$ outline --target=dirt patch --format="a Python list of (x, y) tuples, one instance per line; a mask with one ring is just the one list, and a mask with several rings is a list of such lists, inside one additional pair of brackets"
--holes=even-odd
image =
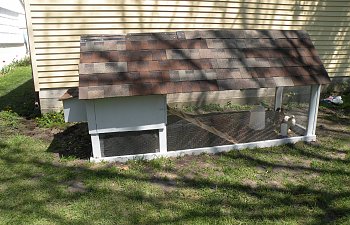
[(218, 155), (210, 155), (210, 161), (212, 160), (213, 162), (208, 162), (205, 158), (209, 156), (209, 155), (191, 155), (183, 157), (178, 158), (176, 161), (175, 169), (180, 169), (184, 167), (188, 167), (189, 166), (194, 165), (199, 169), (204, 169), (208, 168), (220, 170), (221, 168), (215, 163), (215, 159), (219, 157), (219, 153)]
[(120, 164), (114, 164), (115, 167), (123, 171), (126, 171), (130, 169), (128, 165), (123, 164), (119, 163)]
[(28, 136), (31, 136), (47, 142), (51, 142), (52, 141), (54, 137), (54, 132), (53, 134), (52, 129), (44, 128), (39, 128), (37, 125), (36, 121), (33, 119), (23, 119), (22, 122), (23, 126), (24, 124), (24, 129), (21, 129), (21, 134)]
[(350, 122), (350, 116), (348, 112), (339, 110), (321, 109), (319, 112), (318, 120), (317, 133), (318, 135), (323, 136), (336, 135), (334, 136), (341, 137), (350, 138), (350, 132), (348, 126), (349, 128)]
[(258, 187), (258, 186), (257, 182), (249, 179), (244, 179), (243, 181), (242, 179), (242, 184), (245, 186), (247, 186), (254, 189)]
[(170, 191), (174, 190), (177, 185), (177, 183), (178, 175), (173, 173), (161, 172), (159, 173), (157, 173), (152, 177), (151, 182), (158, 185), (165, 191)]
[(169, 180), (173, 180), (178, 179), (178, 175), (174, 173), (166, 172), (158, 172), (160, 173), (156, 173), (155, 176), (156, 177), (165, 179)]
[(273, 188), (281, 188), (285, 187), (282, 183), (281, 181), (277, 180), (272, 180), (267, 182), (267, 186)]
[(289, 167), (307, 168), (308, 168), (312, 167), (311, 166), (312, 161), (308, 159), (305, 159), (298, 157), (297, 160), (289, 157), (287, 156), (283, 156), (281, 162), (281, 164)]
[(336, 159), (345, 160), (347, 155), (348, 154), (344, 151), (333, 151), (335, 152), (330, 152), (326, 154), (327, 156), (328, 157), (332, 159)]
[(70, 193), (84, 193), (88, 191), (86, 187), (82, 181), (74, 180), (70, 181), (69, 180), (66, 184), (68, 185), (67, 190)]

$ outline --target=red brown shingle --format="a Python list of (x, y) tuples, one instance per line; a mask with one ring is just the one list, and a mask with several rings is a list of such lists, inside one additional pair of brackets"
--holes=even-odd
[(305, 31), (257, 30), (222, 30), (204, 30), (116, 35), (102, 35), (82, 36), (79, 72), (79, 99), (91, 99), (122, 96), (212, 91), (271, 87), (282, 86), (295, 86), (317, 84), (326, 84), (330, 82), (328, 75), (309, 36)]

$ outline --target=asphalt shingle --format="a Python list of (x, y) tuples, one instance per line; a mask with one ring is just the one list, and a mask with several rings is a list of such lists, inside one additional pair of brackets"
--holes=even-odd
[[(194, 92), (274, 87), (279, 86), (301, 86), (316, 84), (328, 84), (330, 80), (319, 56), (309, 36), (306, 31), (264, 30), (203, 30), (117, 35), (93, 35), (81, 37), (81, 47), (79, 71), (79, 99), (91, 99), (124, 96)], [(74, 91), (63, 96), (73, 96)]]

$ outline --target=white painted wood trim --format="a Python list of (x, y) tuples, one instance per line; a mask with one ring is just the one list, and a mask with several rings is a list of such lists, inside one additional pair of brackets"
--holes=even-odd
[(159, 129), (159, 152), (162, 153), (166, 153), (167, 151), (167, 129), (165, 125), (162, 129)]
[(277, 108), (281, 108), (282, 106), (283, 97), (283, 93), (284, 87), (276, 87), (275, 96), (275, 102), (274, 106), (275, 112)]
[(95, 109), (95, 105), (94, 101), (93, 101), (89, 100), (91, 101), (86, 101), (85, 105), (86, 107), (86, 111), (88, 124), (89, 134), (98, 134), (97, 130), (96, 117)]
[(286, 138), (254, 142), (238, 144), (218, 146), (192, 149), (182, 150), (166, 152), (149, 153), (145, 154), (129, 155), (110, 157), (105, 157), (99, 158), (91, 157), (90, 160), (92, 162), (103, 162), (101, 161), (114, 162), (116, 161), (121, 162), (125, 162), (129, 160), (150, 160), (161, 157), (176, 157), (188, 155), (198, 155), (204, 153), (210, 154), (214, 154), (222, 152), (227, 152), (232, 150), (253, 149), (258, 148), (271, 147), (291, 143), (295, 143), (301, 141), (311, 142), (316, 140), (316, 135), (311, 135), (309, 136), (302, 136)]
[(94, 134), (92, 135), (91, 136), (92, 150), (93, 154), (93, 158), (98, 159), (102, 157), (101, 147), (100, 143), (100, 139), (98, 134)]
[[(165, 126), (167, 123), (167, 99), (168, 95), (165, 95), (163, 99), (163, 106), (164, 112), (165, 110), (164, 116)], [(165, 127), (166, 129), (166, 126)]]
[(166, 125), (165, 123), (161, 123), (159, 124), (146, 125), (142, 126), (132, 127), (114, 128), (99, 129), (95, 129), (89, 130), (89, 134), (107, 133), (120, 132), (137, 131), (150, 130), (154, 130), (163, 129)]
[(34, 88), (36, 92), (40, 91), (38, 76), (38, 71), (36, 54), (36, 50), (34, 46), (34, 40), (32, 22), (32, 18), (30, 9), (30, 5), (29, 0), (25, 0), (24, 3), (25, 14), (27, 30), (27, 34), (29, 43), (29, 48), (31, 60), (32, 70), (32, 75), (34, 83)]
[(314, 135), (315, 135), (316, 131), (316, 129), (318, 110), (320, 97), (321, 85), (313, 85), (311, 86), (310, 101), (309, 105), (308, 122), (306, 134), (307, 136)]

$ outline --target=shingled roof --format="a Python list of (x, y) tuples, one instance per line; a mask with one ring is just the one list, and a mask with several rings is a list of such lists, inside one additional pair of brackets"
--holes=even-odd
[(315, 84), (326, 84), (330, 82), (328, 75), (306, 31), (256, 30), (207, 30), (205, 31), (181, 31), (169, 33), (144, 33), (138, 34), (85, 36), (81, 36), (81, 50), (79, 70), (79, 99), (93, 99), (111, 97), (194, 92), (200, 92), (274, 87), (281, 86), (299, 86)]

